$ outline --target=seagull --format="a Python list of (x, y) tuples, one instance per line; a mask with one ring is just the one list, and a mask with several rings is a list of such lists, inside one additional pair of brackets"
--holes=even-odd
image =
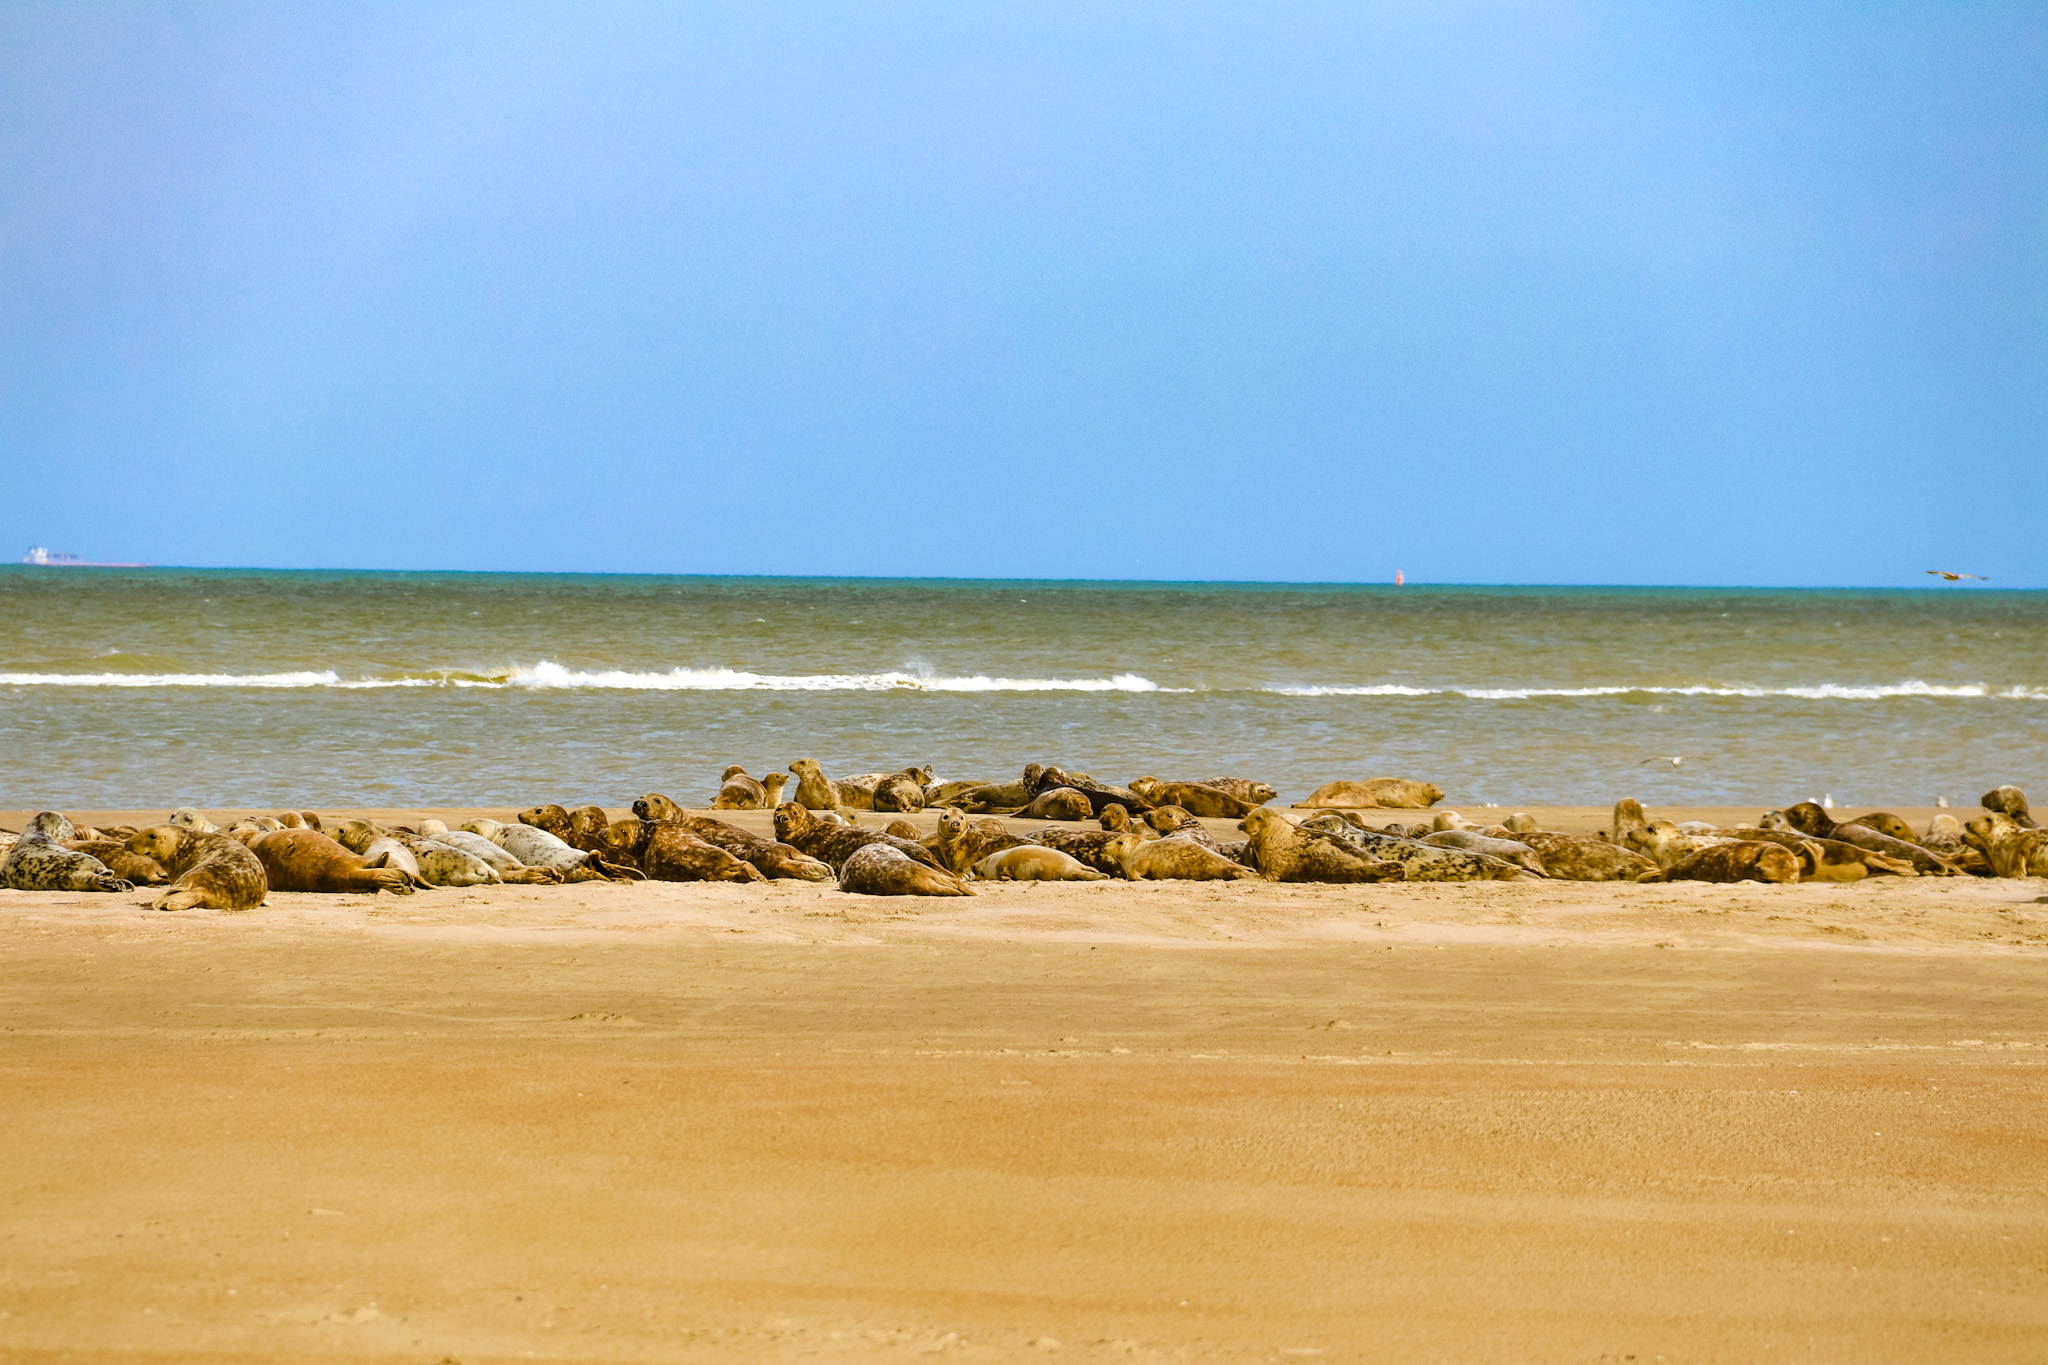
[(1946, 581), (1951, 582), (1967, 579), (1979, 581), (1989, 581), (1987, 577), (1968, 573), (1934, 570), (1926, 570), (1926, 574), (1939, 577)]
[(1695, 758), (1699, 756), (1678, 755), (1674, 756), (1657, 756), (1643, 760), (1634, 766), (1643, 766), (1658, 762), (1667, 762), (1676, 768), (1684, 761), (1689, 758)]

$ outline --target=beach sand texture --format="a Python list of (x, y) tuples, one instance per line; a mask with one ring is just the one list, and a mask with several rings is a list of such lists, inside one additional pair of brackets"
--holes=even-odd
[[(857, 897), (814, 885), (591, 884), (367, 897), (273, 894), (268, 909), (241, 915), (148, 913), (135, 896), (2, 892), (7, 1096), (0, 1360), (630, 1361), (829, 1358), (1566, 1361), (2039, 1360), (2048, 1329), (2048, 889), (2039, 881), (1882, 878), (1802, 887), (1527, 883), (1333, 886), (1158, 883), (984, 885), (971, 901)], [(1605, 810), (1535, 811), (1546, 827), (1596, 829)]]

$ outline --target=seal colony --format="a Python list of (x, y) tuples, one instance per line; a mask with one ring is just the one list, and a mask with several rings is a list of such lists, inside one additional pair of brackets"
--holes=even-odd
[[(2048, 839), (2019, 788), (2004, 784), (1986, 793), (1977, 818), (1937, 814), (1924, 832), (1882, 810), (1839, 822), (1822, 805), (1801, 801), (1730, 827), (1655, 819), (1632, 797), (1616, 802), (1610, 827), (1591, 837), (1543, 829), (1525, 812), (1479, 827), (1454, 810), (1433, 810), (1425, 822), (1370, 824), (1368, 810), (1427, 811), (1444, 797), (1437, 785), (1399, 777), (1330, 782), (1293, 807), (1274, 806), (1272, 786), (1237, 776), (1171, 781), (1147, 773), (1123, 787), (1050, 764), (1029, 763), (1018, 781), (935, 780), (929, 766), (833, 779), (808, 757), (760, 780), (729, 766), (705, 806), (695, 811), (658, 792), (631, 801), (632, 818), (613, 820), (601, 806), (532, 805), (512, 823), (476, 818), (453, 830), (437, 819), (406, 825), (347, 819), (330, 828), (311, 810), (242, 817), (223, 829), (187, 805), (153, 826), (89, 828), (55, 811), (39, 812), (20, 833), (0, 831), (0, 888), (121, 893), (150, 887), (152, 909), (253, 910), (270, 890), (403, 895), (445, 887), (621, 881), (723, 882), (812, 881), (867, 895), (973, 896), (975, 881), (1252, 880), (1335, 883), (1518, 880), (1589, 881), (1834, 882), (1876, 877), (2048, 877)], [(721, 819), (714, 812), (763, 807), (794, 778), (794, 798), (772, 804), (773, 839)], [(935, 810), (937, 827), (926, 835), (901, 814)], [(1201, 819), (1233, 820), (1241, 838), (1219, 837)], [(1038, 830), (1011, 829), (1002, 816), (1050, 821)]]

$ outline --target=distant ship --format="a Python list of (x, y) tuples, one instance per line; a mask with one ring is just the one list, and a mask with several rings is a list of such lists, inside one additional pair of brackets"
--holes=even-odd
[(29, 549), (19, 562), (28, 565), (51, 567), (147, 568), (153, 565), (138, 563), (121, 563), (84, 561), (78, 555), (54, 552), (45, 547), (37, 546)]

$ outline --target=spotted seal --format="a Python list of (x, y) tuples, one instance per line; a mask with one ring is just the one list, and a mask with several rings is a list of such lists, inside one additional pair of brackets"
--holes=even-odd
[(1341, 840), (1376, 861), (1394, 861), (1402, 866), (1406, 881), (1514, 880), (1526, 876), (1520, 867), (1485, 854), (1427, 844), (1413, 838), (1361, 829), (1331, 811), (1304, 821), (1301, 829), (1320, 832), (1327, 837)]
[(1243, 802), (1249, 807), (1270, 803), (1277, 797), (1277, 790), (1270, 784), (1253, 780), (1235, 777), (1216, 777), (1203, 780), (1199, 785), (1221, 790)]
[(1965, 839), (1984, 855), (1993, 874), (2001, 879), (2048, 875), (2048, 830), (2020, 825), (2016, 818), (2002, 811), (1993, 811), (1964, 823)]
[(561, 882), (563, 874), (551, 868), (528, 867), (500, 846), (469, 830), (450, 830), (445, 827), (431, 835), (435, 841), (471, 855), (491, 868), (503, 882), (510, 884), (556, 884)]
[(162, 865), (173, 879), (149, 907), (167, 912), (203, 907), (237, 912), (262, 906), (269, 887), (262, 862), (244, 844), (218, 831), (203, 832), (167, 823), (144, 828), (126, 842), (129, 849)]
[(1606, 841), (1532, 829), (1515, 833), (1517, 840), (1532, 849), (1541, 860), (1545, 874), (1552, 879), (1579, 881), (1636, 881), (1643, 873), (1660, 871), (1654, 862), (1638, 853)]
[(896, 848), (910, 858), (937, 871), (944, 871), (934, 853), (919, 843), (892, 836), (883, 831), (830, 823), (816, 817), (798, 801), (786, 801), (774, 812), (774, 824), (778, 839), (797, 848), (801, 852), (827, 864), (843, 876), (843, 865), (855, 850), (872, 843), (884, 843)]
[(1240, 827), (1248, 834), (1252, 866), (1272, 881), (1289, 882), (1357, 883), (1404, 879), (1403, 869), (1398, 863), (1372, 858), (1362, 851), (1303, 830), (1271, 807), (1252, 808), (1240, 821)]
[(2023, 791), (2016, 786), (2006, 784), (1995, 788), (1980, 798), (1980, 805), (1988, 811), (2005, 815), (2022, 829), (2039, 828), (2037, 822), (2031, 814), (2028, 802)]
[(1422, 842), (1437, 847), (1457, 848), (1498, 858), (1518, 865), (1538, 876), (1548, 876), (1546, 866), (1532, 846), (1522, 841), (1489, 836), (1469, 829), (1453, 829), (1433, 832), (1423, 837)]
[(1729, 832), (1738, 841), (1776, 843), (1791, 850), (1800, 857), (1801, 881), (1855, 881), (1877, 873), (1912, 877), (1919, 875), (1912, 864), (1842, 841), (1800, 834), (1794, 831), (1739, 827)]
[(970, 896), (975, 894), (972, 888), (954, 874), (915, 860), (898, 846), (902, 841), (866, 843), (848, 853), (838, 870), (841, 891), (869, 895)]
[[(965, 791), (949, 794), (948, 799), (969, 814), (1010, 813), (1024, 808), (1039, 792), (1043, 766), (1035, 762), (1025, 765), (1019, 781), (999, 784), (977, 785)], [(938, 803), (928, 798), (928, 805)]]
[(502, 848), (526, 866), (550, 868), (560, 874), (564, 883), (598, 880), (638, 880), (643, 875), (636, 870), (630, 872), (607, 866), (597, 854), (572, 848), (564, 841), (546, 831), (531, 826), (478, 819), (464, 823), (459, 829), (477, 834)]
[(1128, 789), (1097, 782), (1084, 774), (1066, 772), (1057, 767), (1047, 766), (1039, 772), (1036, 788), (1029, 794), (1034, 798), (1040, 793), (1059, 787), (1071, 788), (1083, 794), (1090, 801), (1092, 811), (1098, 815), (1110, 804), (1122, 804), (1128, 811), (1141, 812), (1151, 808), (1155, 803)]
[(678, 822), (699, 838), (747, 862), (769, 879), (789, 879), (819, 882), (831, 880), (833, 873), (828, 865), (803, 853), (792, 845), (760, 836), (736, 826), (709, 816), (684, 816)]
[(1432, 783), (1400, 778), (1378, 778), (1361, 781), (1335, 781), (1323, 784), (1294, 807), (1307, 809), (1335, 807), (1406, 809), (1426, 809), (1444, 798), (1444, 790)]
[(643, 874), (651, 880), (674, 882), (762, 882), (768, 878), (755, 866), (697, 836), (694, 832), (679, 822), (640, 820), (627, 823), (629, 827), (624, 833), (628, 843), (619, 851), (632, 857)]
[[(1010, 832), (996, 819), (971, 820), (959, 807), (949, 807), (940, 814), (930, 845), (938, 860), (946, 869), (961, 875), (995, 853), (1031, 842)], [(1041, 838), (1038, 842), (1052, 847)]]
[(86, 892), (120, 892), (134, 890), (132, 883), (116, 874), (98, 858), (89, 853), (66, 848), (60, 840), (77, 832), (71, 822), (59, 813), (44, 810), (31, 819), (19, 838), (0, 860), (0, 886), (18, 890), (44, 890)]
[[(1817, 803), (1801, 802), (1784, 809), (1782, 816), (1789, 826), (1800, 833), (1849, 843), (1910, 863), (1923, 875), (1963, 875), (1960, 868), (1917, 844), (1904, 841), (1852, 821), (1839, 824)], [(1760, 827), (1769, 827), (1768, 821), (1759, 820)]]
[(1662, 870), (1643, 874), (1637, 879), (1642, 882), (1691, 880), (1710, 882), (1755, 881), (1795, 885), (1800, 879), (1800, 860), (1792, 850), (1778, 844), (1755, 841), (1729, 841), (1697, 849)]
[(118, 878), (132, 883), (136, 886), (157, 886), (169, 881), (169, 872), (153, 860), (127, 850), (125, 841), (134, 831), (119, 837), (108, 837), (112, 831), (100, 830), (101, 838), (86, 840), (64, 840), (63, 846), (73, 851), (87, 854), (101, 861)]
[(1020, 818), (1069, 822), (1086, 820), (1093, 814), (1094, 806), (1087, 794), (1070, 787), (1062, 786), (1049, 788), (1037, 794), (1018, 814)]

